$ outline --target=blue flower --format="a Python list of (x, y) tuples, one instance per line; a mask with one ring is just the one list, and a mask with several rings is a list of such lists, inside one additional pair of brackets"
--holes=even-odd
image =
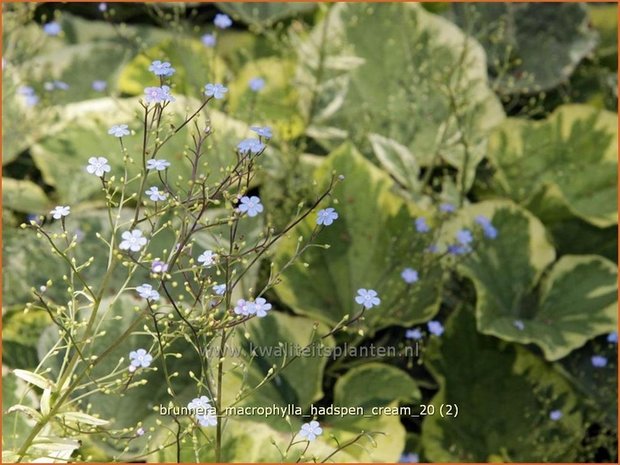
[(355, 297), (355, 301), (359, 304), (364, 306), (367, 309), (369, 309), (380, 304), (380, 299), (376, 291), (371, 289), (368, 290), (363, 288), (359, 288), (357, 292), (358, 295)]
[(192, 413), (201, 426), (205, 427), (214, 426), (217, 424), (217, 418), (215, 410), (211, 405), (211, 401), (205, 396), (200, 396), (202, 397), (192, 399), (187, 405), (188, 410)]
[(399, 460), (399, 463), (419, 463), (419, 455), (416, 453), (406, 453), (402, 455), (401, 456)]
[(145, 194), (149, 196), (150, 200), (155, 202), (162, 201), (166, 200), (166, 199), (168, 195), (165, 191), (160, 191), (158, 187), (154, 186), (152, 186), (147, 191), (146, 189)]
[(119, 245), (119, 249), (124, 250), (129, 250), (133, 252), (137, 252), (141, 250), (147, 243), (147, 239), (143, 235), (142, 231), (138, 229), (123, 232), (121, 236), (122, 240)]
[(523, 331), (525, 327), (525, 324), (520, 320), (515, 320), (513, 323), (513, 324), (518, 330)]
[(250, 90), (254, 92), (258, 92), (262, 90), (265, 86), (265, 84), (266, 84), (264, 79), (260, 77), (253, 77), (249, 82), (249, 86)]
[(156, 274), (165, 273), (168, 269), (168, 265), (163, 261), (158, 258), (157, 258), (152, 262), (151, 267), (151, 271)]
[(439, 321), (436, 321), (432, 320), (434, 321), (429, 321), (427, 324), (428, 329), (430, 333), (437, 336), (441, 336), (442, 335), (444, 331), (444, 327), (443, 326)]
[(206, 267), (211, 265), (215, 263), (217, 256), (213, 251), (207, 250), (206, 250), (199, 256), (197, 260), (204, 266)]
[(213, 284), (213, 289), (216, 295), (221, 295), (225, 294), (227, 286), (225, 285), (227, 284), (215, 284), (214, 286)]
[(103, 80), (94, 80), (91, 85), (92, 89), (95, 91), (99, 92), (103, 92), (106, 90), (107, 86), (107, 82)]
[(144, 89), (145, 99), (147, 103), (155, 103), (174, 102), (175, 98), (170, 94), (170, 87), (166, 85), (159, 87), (148, 87)]
[(425, 218), (424, 217), (420, 217), (415, 220), (415, 227), (418, 233), (425, 233), (431, 230), (427, 223)]
[(561, 419), (563, 415), (561, 411), (559, 410), (554, 410), (550, 412), (549, 417), (552, 421), (557, 421)]
[(306, 438), (309, 441), (313, 441), (317, 437), (322, 434), (323, 431), (318, 421), (313, 420), (311, 422), (303, 424), (298, 434), (302, 437)]
[(224, 99), (224, 94), (228, 92), (228, 88), (227, 88), (220, 83), (213, 84), (209, 83), (205, 85), (205, 95), (209, 97), (213, 97), (216, 99)]
[(17, 91), (24, 99), (26, 106), (32, 107), (38, 104), (40, 98), (36, 94), (34, 89), (30, 86), (20, 86)]
[(267, 139), (271, 139), (272, 137), (272, 129), (269, 127), (252, 126), (250, 129), (261, 137)]
[(157, 76), (163, 76), (168, 77), (172, 76), (175, 72), (175, 68), (173, 68), (169, 62), (163, 62), (159, 60), (154, 60), (149, 67), (149, 70)]
[(618, 342), (618, 333), (614, 331), (614, 332), (608, 334), (607, 338), (607, 342), (614, 344), (617, 344)]
[(261, 318), (267, 316), (267, 312), (271, 310), (272, 306), (271, 304), (267, 302), (264, 298), (260, 297), (256, 298), (253, 304), (253, 313), (255, 313), (257, 317)]
[(422, 330), (418, 328), (414, 328), (412, 329), (408, 329), (405, 334), (405, 337), (408, 339), (418, 340), (422, 339), (423, 335)]
[(456, 239), (458, 243), (465, 246), (470, 244), (473, 240), (472, 232), (467, 229), (462, 229), (456, 232)]
[(141, 297), (147, 300), (154, 301), (159, 300), (160, 294), (149, 284), (143, 284), (136, 287), (136, 290)]
[(490, 239), (494, 239), (497, 237), (498, 233), (497, 229), (494, 227), (489, 219), (482, 215), (478, 215), (475, 219), (475, 222), (482, 227), (483, 233), (486, 237)]
[(217, 424), (217, 417), (214, 412), (216, 410), (212, 408), (208, 414), (204, 415), (198, 415), (197, 414), (196, 419), (201, 426), (204, 427), (216, 426)]
[(452, 213), (456, 211), (456, 207), (453, 204), (449, 203), (441, 203), (439, 207), (440, 211), (441, 211), (445, 213)]
[(401, 276), (404, 281), (408, 284), (412, 284), (418, 281), (419, 277), (417, 271), (411, 268), (406, 268), (401, 272)]
[(122, 124), (120, 125), (115, 125), (111, 127), (108, 131), (108, 134), (118, 138), (122, 138), (122, 137), (130, 135), (130, 132), (127, 124)]
[(438, 244), (431, 244), (427, 247), (426, 251), (427, 253), (436, 254), (439, 252), (439, 247), (436, 245)]
[(131, 351), (129, 354), (130, 362), (130, 366), (137, 368), (145, 368), (149, 367), (153, 359), (153, 358), (145, 349), (141, 348), (135, 351)]
[(99, 177), (103, 176), (107, 173), (111, 171), (111, 167), (108, 162), (108, 160), (104, 157), (90, 157), (88, 161), (89, 165), (85, 168), (89, 174), (93, 174)]
[(245, 155), (250, 152), (255, 155), (259, 154), (265, 149), (265, 145), (261, 141), (257, 139), (248, 138), (243, 140), (237, 145), (237, 149), (240, 154)]
[(316, 223), (317, 225), (330, 226), (339, 216), (337, 212), (336, 212), (334, 208), (329, 207), (325, 209), (320, 210), (317, 214)]
[(71, 87), (66, 82), (57, 80), (56, 80), (49, 82), (45, 82), (43, 88), (47, 91), (51, 91), (56, 89), (61, 90), (67, 90)]
[(459, 245), (452, 244), (454, 245), (448, 245), (447, 250), (448, 253), (455, 256), (464, 255), (471, 251), (471, 250), (472, 249), (467, 246)]
[(247, 197), (249, 196), (243, 196), (240, 200), (239, 205), (236, 210), (242, 213), (247, 213), (249, 217), (254, 217), (263, 211), (263, 206), (259, 197), (255, 196)]
[(201, 39), (202, 42), (205, 46), (210, 48), (215, 47), (217, 39), (215, 34), (211, 34), (207, 33), (202, 36)]
[(50, 213), (54, 219), (60, 219), (69, 215), (70, 213), (70, 206), (56, 206), (52, 211), (51, 209)]
[(98, 8), (100, 12), (105, 12), (107, 9), (107, 3), (103, 2), (101, 2), (100, 4), (99, 2)]
[(235, 314), (244, 316), (248, 316), (252, 314), (253, 308), (253, 307), (252, 303), (247, 301), (244, 299), (238, 299), (238, 300), (233, 310)]
[(606, 366), (608, 361), (606, 357), (599, 355), (595, 355), (591, 357), (591, 363), (593, 367), (601, 368)]
[(472, 251), (470, 245), (473, 240), (472, 232), (467, 229), (462, 229), (456, 232), (456, 238), (457, 244), (451, 245), (448, 246), (448, 253), (455, 255), (463, 255), (468, 253)]
[(44, 32), (48, 35), (51, 36), (56, 36), (60, 34), (62, 30), (62, 29), (59, 23), (55, 21), (51, 21), (51, 22), (46, 23), (43, 27)]
[(192, 413), (197, 415), (201, 415), (206, 414), (211, 407), (211, 401), (207, 397), (203, 395), (203, 396), (192, 399), (187, 405), (187, 409)]
[(220, 14), (218, 13), (215, 17), (213, 22), (215, 26), (221, 29), (225, 29), (230, 27), (232, 25), (232, 21), (231, 19), (228, 15), (224, 14)]
[(148, 159), (147, 162), (146, 166), (147, 170), (151, 170), (162, 171), (166, 170), (171, 164), (167, 160), (163, 159)]

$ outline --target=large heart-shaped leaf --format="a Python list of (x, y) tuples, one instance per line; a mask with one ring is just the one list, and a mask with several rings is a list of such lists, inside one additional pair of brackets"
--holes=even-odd
[(529, 3), (515, 4), (509, 3), (473, 4), (453, 4), (450, 16), (467, 33), (471, 34), (479, 40), (487, 52), (489, 64), (489, 73), (499, 91), (504, 94), (519, 93), (532, 93), (552, 88), (569, 78), (580, 61), (592, 51), (597, 43), (597, 35), (589, 25), (588, 13), (585, 5), (576, 3), (565, 3), (557, 5)]
[[(599, 334), (612, 331), (616, 326), (615, 265), (602, 257), (594, 256), (563, 256), (552, 268), (548, 268), (554, 258), (554, 250), (547, 240), (544, 229), (537, 219), (522, 209), (508, 202), (483, 202), (465, 209), (452, 227), (458, 224), (473, 224), (475, 217), (482, 215), (490, 219), (498, 233), (496, 239), (482, 239), (474, 245), (475, 252), (461, 262), (460, 271), (473, 281), (477, 295), (476, 311), (479, 329), (484, 333), (512, 341), (537, 344), (549, 360), (558, 360)], [(539, 282), (543, 272), (547, 272), (545, 278)]]
[[(346, 176), (335, 188), (332, 195), (339, 218), (330, 226), (323, 229), (317, 237), (317, 242), (329, 244), (329, 249), (314, 247), (308, 249), (290, 266), (286, 265), (296, 253), (299, 236), (309, 238), (315, 226), (316, 215), (311, 215), (287, 236), (278, 247), (274, 260), (277, 270), (285, 269), (276, 291), (281, 299), (297, 313), (317, 318), (333, 326), (347, 315), (353, 317), (361, 311), (354, 299), (359, 288), (375, 288), (382, 300), (381, 305), (366, 312), (366, 326), (371, 332), (391, 324), (406, 325), (428, 320), (438, 309), (442, 272), (438, 264), (426, 250), (432, 239), (432, 233), (420, 234), (413, 229), (413, 217), (424, 212), (392, 193), (393, 182), (386, 174), (367, 161), (351, 145), (344, 145), (330, 155), (316, 173), (318, 184), (324, 187), (334, 174)], [(406, 266), (416, 269), (420, 273), (419, 282), (407, 286), (399, 275)]]
[(466, 189), (473, 180), (473, 171), (483, 155), (487, 131), (502, 120), (503, 112), (498, 101), (487, 85), (486, 64), (483, 50), (475, 40), (467, 37), (454, 25), (412, 3), (367, 4), (343, 3), (332, 7), (306, 40), (297, 45), (300, 63), (298, 75), (302, 108), (312, 125), (308, 132), (313, 137), (332, 148), (335, 142), (350, 137), (367, 156), (372, 153), (366, 136), (373, 132), (406, 146), (418, 156), (422, 165), (437, 165), (447, 163), (466, 173), (459, 180)]
[(381, 407), (388, 405), (397, 400), (409, 403), (420, 400), (421, 394), (413, 379), (405, 372), (391, 365), (370, 362), (351, 369), (337, 380), (334, 390), (334, 405), (351, 406), (360, 406), (364, 408)]
[[(423, 421), (422, 436), (425, 455), (430, 461), (445, 462), (538, 462), (575, 460), (577, 447), (582, 439), (583, 427), (575, 395), (569, 384), (547, 364), (523, 349), (500, 342), (493, 338), (480, 335), (476, 330), (474, 317), (468, 311), (459, 310), (449, 319), (443, 336), (432, 340), (426, 352), (428, 365), (440, 381), (440, 392), (432, 399), (436, 414), (427, 416)], [(561, 418), (554, 422), (549, 414), (555, 410), (561, 411)], [(439, 415), (442, 405), (444, 414), (450, 411), (446, 405), (451, 405), (451, 416)], [(457, 405), (458, 415), (454, 415)]]
[(617, 223), (617, 116), (612, 113), (583, 105), (567, 105), (559, 108), (548, 119), (541, 121), (530, 121), (519, 119), (508, 119), (493, 133), (489, 143), (489, 154), (498, 171), (494, 179), (494, 191), (531, 208), (536, 213), (542, 209), (538, 197), (542, 189), (549, 188), (549, 195), (559, 198), (574, 215), (602, 228)]

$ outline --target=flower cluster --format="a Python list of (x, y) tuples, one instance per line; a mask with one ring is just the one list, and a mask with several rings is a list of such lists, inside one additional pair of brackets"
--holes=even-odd
[(267, 313), (271, 310), (272, 306), (271, 304), (267, 302), (265, 298), (259, 297), (252, 301), (247, 301), (243, 299), (238, 300), (234, 309), (234, 314), (246, 317), (255, 315), (260, 318), (267, 316)]
[(148, 103), (160, 104), (168, 102), (174, 102), (175, 98), (170, 94), (170, 87), (166, 85), (158, 86), (146, 87), (144, 90), (145, 97), (145, 101)]

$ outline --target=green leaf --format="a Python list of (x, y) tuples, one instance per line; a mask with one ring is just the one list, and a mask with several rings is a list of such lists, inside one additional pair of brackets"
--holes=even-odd
[[(325, 422), (331, 426), (327, 434), (333, 434), (338, 440), (340, 444), (344, 444), (364, 431), (369, 434), (362, 437), (358, 443), (346, 451), (354, 456), (356, 462), (393, 462), (398, 460), (405, 445), (405, 430), (400, 421), (398, 410), (399, 403), (415, 404), (421, 400), (421, 394), (416, 384), (408, 374), (398, 368), (386, 364), (370, 362), (351, 369), (338, 379), (334, 388), (334, 405), (342, 407), (362, 407), (364, 415), (331, 416)], [(381, 412), (373, 412), (373, 408), (382, 408)]]
[(22, 80), (16, 69), (12, 67), (2, 71), (2, 108), (3, 130), (5, 135), (2, 139), (2, 165), (7, 164), (14, 160), (33, 143), (50, 130), (49, 112), (26, 106), (23, 96), (18, 94), (18, 88)]
[[(617, 344), (608, 342), (605, 337), (600, 337), (589, 342), (583, 347), (573, 352), (559, 361), (556, 365), (561, 372), (581, 395), (580, 400), (585, 417), (590, 421), (602, 423), (614, 431), (617, 427)], [(591, 358), (596, 355), (607, 357), (608, 362), (606, 366), (602, 368), (592, 366)]]
[(2, 196), (3, 206), (19, 212), (46, 214), (50, 206), (50, 202), (42, 188), (30, 181), (26, 180), (19, 180), (3, 177), (2, 180)]
[(554, 360), (561, 358), (574, 348), (582, 346), (588, 340), (597, 335), (609, 333), (617, 328), (617, 268), (614, 263), (597, 256), (564, 256), (555, 264), (542, 284), (539, 308), (531, 330), (537, 333), (536, 342), (543, 350), (547, 359)]
[(421, 394), (415, 382), (406, 372), (390, 365), (371, 362), (351, 369), (337, 380), (334, 390), (334, 405), (345, 406), (362, 406), (365, 410), (374, 407), (382, 407), (390, 404), (397, 400), (408, 403), (420, 400)]
[(603, 64), (615, 73), (617, 69), (617, 46), (618, 24), (617, 18), (618, 10), (617, 5), (611, 4), (588, 4), (588, 16), (590, 21), (600, 37), (600, 43), (596, 50), (596, 54)]
[[(476, 216), (483, 215), (490, 219), (498, 232), (497, 239), (486, 239), (480, 234), (474, 245), (475, 253), (464, 259), (459, 267), (460, 272), (472, 280), (477, 293), (476, 312), (480, 332), (524, 344), (533, 343), (539, 346), (548, 360), (557, 360), (596, 336), (613, 330), (616, 326), (615, 314), (616, 298), (615, 294), (616, 273), (614, 264), (599, 256), (564, 256), (549, 269), (555, 253), (545, 236), (545, 230), (536, 218), (518, 207), (507, 202), (482, 202), (466, 209), (455, 222), (460, 225), (471, 223)], [(540, 281), (543, 271), (548, 274)]]
[(417, 159), (407, 147), (391, 139), (383, 137), (377, 134), (370, 134), (369, 139), (372, 145), (375, 155), (389, 174), (393, 176), (399, 183), (409, 191), (414, 192), (418, 192), (420, 187), (420, 182), (419, 177), (420, 171)]
[(331, 149), (344, 139), (351, 139), (368, 157), (372, 153), (366, 136), (372, 132), (402, 144), (419, 157), (419, 164), (423, 166), (447, 164), (465, 172), (463, 191), (472, 184), (475, 167), (484, 155), (487, 131), (503, 119), (503, 111), (496, 97), (488, 87), (484, 52), (477, 42), (466, 37), (456, 26), (412, 3), (361, 4), (343, 3), (334, 5), (314, 28), (309, 37), (294, 44), (299, 54), (298, 78), (301, 105), (311, 125), (307, 133)]
[[(440, 391), (432, 399), (436, 414), (425, 417), (422, 427), (422, 438), (425, 455), (429, 461), (446, 462), (484, 462), (492, 460), (507, 462), (528, 462), (573, 461), (583, 435), (583, 426), (580, 413), (576, 410), (577, 400), (569, 384), (547, 364), (520, 347), (500, 342), (477, 332), (473, 316), (465, 310), (455, 311), (446, 324), (446, 330), (441, 338), (432, 338), (427, 349), (427, 364), (440, 382)], [(458, 406), (458, 416), (442, 416), (439, 412), (442, 405)], [(548, 417), (552, 410), (560, 410), (563, 417), (558, 421), (553, 421)]]
[(3, 363), (12, 368), (33, 369), (38, 365), (37, 348), (38, 339), (41, 333), (51, 322), (48, 314), (43, 310), (30, 310), (26, 312), (20, 307), (14, 311), (5, 311), (3, 317), (2, 329), (3, 351)]
[[(430, 319), (438, 310), (442, 273), (438, 263), (425, 251), (432, 239), (431, 235), (418, 235), (413, 228), (413, 218), (418, 214), (425, 213), (391, 192), (394, 183), (385, 173), (374, 166), (349, 145), (344, 145), (330, 155), (316, 173), (315, 178), (323, 190), (333, 175), (345, 174), (345, 179), (336, 185), (332, 194), (333, 204), (339, 215), (334, 224), (321, 230), (317, 237), (318, 244), (329, 244), (329, 249), (314, 246), (308, 249), (291, 266), (286, 265), (297, 252), (299, 236), (309, 238), (316, 225), (316, 216), (312, 214), (282, 240), (274, 258), (276, 272), (283, 271), (281, 282), (275, 289), (279, 297), (297, 313), (312, 317), (334, 326), (348, 314), (351, 318), (360, 313), (360, 306), (354, 301), (358, 288), (376, 288), (381, 299), (381, 305), (366, 312), (362, 327), (372, 332), (391, 324), (408, 325)], [(402, 269), (409, 266), (419, 271), (421, 281), (411, 286), (406, 285), (400, 277)]]
[[(99, 97), (102, 94), (92, 89), (92, 82), (96, 80), (103, 80), (108, 82), (108, 91), (115, 91), (114, 82), (120, 71), (121, 67), (135, 55), (136, 50), (113, 42), (85, 42), (73, 45), (68, 45), (59, 50), (37, 56), (23, 65), (22, 70), (23, 74), (29, 76), (30, 81), (37, 83), (37, 91), (43, 102), (49, 105), (60, 105)], [(50, 91), (44, 90), (42, 83), (57, 80), (67, 83), (70, 87), (66, 90), (56, 89)]]
[(548, 119), (541, 121), (531, 121), (516, 119), (508, 119), (492, 135), (489, 145), (489, 155), (498, 172), (495, 177), (493, 189), (496, 194), (509, 197), (536, 212), (548, 210), (540, 200), (541, 189), (548, 188), (547, 196), (558, 199), (573, 215), (599, 227), (606, 227), (617, 223), (617, 182), (616, 178), (617, 116), (613, 113), (582, 105), (566, 105), (558, 108)]
[(219, 2), (217, 5), (219, 9), (228, 14), (238, 21), (261, 28), (271, 26), (275, 23), (283, 19), (309, 12), (316, 8), (316, 4), (312, 3), (301, 3), (303, 2), (281, 4), (263, 3), (241, 3)]
[(576, 255), (583, 254), (597, 254), (614, 261), (617, 261), (618, 239), (617, 228), (615, 224), (604, 228), (600, 228), (574, 215), (561, 198), (554, 194), (555, 189), (551, 185), (551, 189), (544, 189), (534, 198), (529, 203), (530, 210), (536, 212), (536, 216), (543, 221), (548, 231), (552, 234), (554, 243), (559, 255), (572, 254)]
[[(250, 121), (251, 123), (258, 122), (262, 125), (268, 125), (273, 127), (276, 140), (291, 140), (303, 134), (305, 127), (305, 122), (297, 106), (298, 98), (298, 92), (294, 82), (295, 64), (292, 60), (282, 60), (271, 57), (248, 62), (236, 75), (236, 79), (229, 84), (229, 113), (240, 119)], [(259, 77), (265, 80), (265, 87), (257, 93), (248, 88), (250, 80)]]
[(199, 41), (188, 37), (179, 36), (167, 40), (145, 51), (136, 57), (123, 68), (118, 79), (118, 89), (123, 93), (131, 95), (143, 95), (145, 86), (160, 86), (160, 80), (148, 69), (153, 60), (169, 61), (176, 71), (172, 79), (172, 95), (203, 95), (205, 83), (214, 82), (221, 82), (226, 73), (226, 66), (213, 50), (206, 47)]
[(580, 61), (592, 52), (597, 43), (597, 35), (589, 24), (587, 6), (576, 3), (565, 3), (558, 5), (527, 3), (518, 4), (506, 3), (498, 4), (453, 4), (450, 16), (465, 32), (477, 38), (484, 47), (488, 55), (489, 71), (499, 92), (504, 94), (523, 93), (529, 94), (553, 88), (568, 79)]

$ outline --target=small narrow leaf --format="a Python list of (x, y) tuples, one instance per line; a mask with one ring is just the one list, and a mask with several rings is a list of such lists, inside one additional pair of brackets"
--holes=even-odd
[(32, 372), (20, 369), (16, 369), (12, 371), (16, 376), (29, 383), (37, 386), (43, 389), (54, 389), (55, 387), (54, 383), (48, 380), (42, 376)]
[(65, 412), (55, 415), (58, 417), (66, 421), (71, 421), (73, 422), (87, 424), (95, 426), (101, 426), (109, 424), (109, 421), (102, 419), (80, 412)]

